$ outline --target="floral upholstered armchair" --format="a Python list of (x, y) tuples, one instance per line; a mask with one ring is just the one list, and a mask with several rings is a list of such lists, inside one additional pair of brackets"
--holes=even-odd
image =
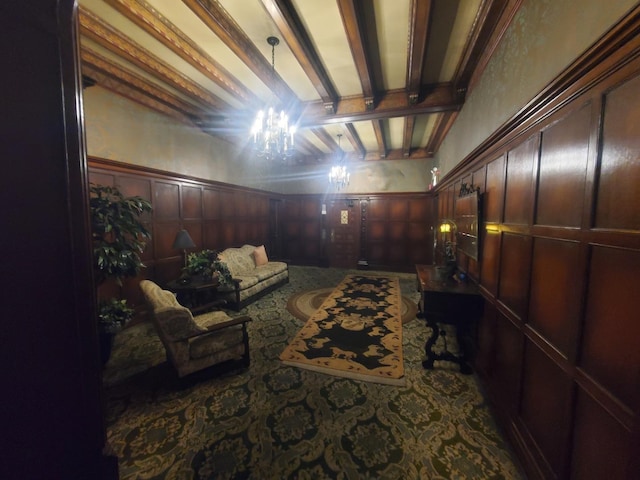
[(212, 311), (194, 317), (189, 309), (179, 304), (173, 293), (162, 289), (151, 280), (142, 280), (140, 285), (149, 309), (153, 323), (166, 350), (167, 358), (176, 369), (180, 378), (196, 371), (230, 360), (241, 360), (244, 366), (248, 366), (250, 362), (247, 324), (252, 318), (245, 316), (232, 318), (222, 311)]

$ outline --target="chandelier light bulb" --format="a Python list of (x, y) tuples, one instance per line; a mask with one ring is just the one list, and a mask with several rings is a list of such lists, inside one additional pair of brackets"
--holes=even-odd
[[(254, 151), (258, 157), (263, 157), (268, 160), (277, 159), (285, 159), (292, 154), (294, 143), (294, 138), (295, 128), (289, 125), (288, 116), (282, 109), (278, 114), (271, 105), (265, 114), (265, 110), (260, 110), (257, 114), (253, 125), (251, 131), (253, 138)], [(267, 41), (272, 48), (272, 71), (275, 72), (275, 46), (279, 44), (279, 40), (275, 37), (268, 37)]]

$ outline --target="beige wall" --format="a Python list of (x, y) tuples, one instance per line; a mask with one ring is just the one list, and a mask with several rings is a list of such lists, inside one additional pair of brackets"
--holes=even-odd
[(254, 164), (234, 148), (231, 143), (205, 134), (196, 128), (185, 125), (167, 116), (157, 113), (134, 102), (114, 94), (98, 86), (84, 89), (84, 108), (88, 155), (134, 164), (227, 183), (270, 190), (264, 165)]
[(287, 194), (308, 193), (334, 193), (338, 191), (342, 193), (373, 193), (396, 192), (425, 192), (431, 180), (429, 172), (433, 164), (432, 160), (402, 160), (366, 162), (351, 162), (348, 167), (351, 175), (349, 185), (339, 190), (329, 184), (328, 179), (329, 165), (298, 167), (281, 170), (280, 192)]
[(444, 175), (465, 158), (469, 153), (531, 100), (564, 69), (600, 37), (638, 2), (633, 0), (524, 0), (518, 12), (477, 85), (468, 97), (453, 127), (436, 156), (435, 160)]
[[(95, 85), (84, 91), (84, 102), (87, 149), (89, 155), (232, 184), (287, 194), (308, 193), (319, 194), (336, 190), (329, 187), (327, 178), (329, 166), (293, 166), (273, 165), (235, 148), (231, 143), (205, 134), (196, 128), (190, 127)], [(342, 193), (423, 192), (432, 179), (428, 173), (434, 161), (400, 160), (402, 161), (356, 162), (351, 167), (351, 183)]]

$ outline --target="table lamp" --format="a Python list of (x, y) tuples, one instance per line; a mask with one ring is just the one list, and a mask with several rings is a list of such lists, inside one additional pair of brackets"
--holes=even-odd
[(185, 268), (187, 265), (187, 254), (186, 249), (190, 248), (194, 248), (196, 246), (186, 229), (182, 229), (177, 232), (172, 248), (177, 249), (182, 249), (184, 256), (184, 262)]

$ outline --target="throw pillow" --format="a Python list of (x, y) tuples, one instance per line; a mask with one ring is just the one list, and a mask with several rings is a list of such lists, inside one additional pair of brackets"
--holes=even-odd
[(268, 263), (268, 259), (266, 251), (264, 245), (261, 245), (255, 249), (253, 253), (254, 259), (256, 266), (259, 266), (264, 265)]

